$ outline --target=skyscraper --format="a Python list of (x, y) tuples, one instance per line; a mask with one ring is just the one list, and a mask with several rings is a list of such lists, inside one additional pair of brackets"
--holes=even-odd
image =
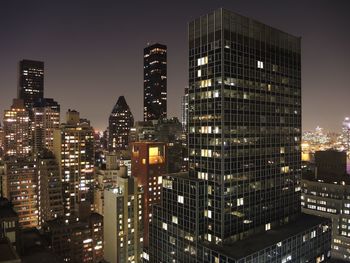
[(66, 123), (61, 124), (60, 128), (54, 131), (54, 153), (58, 163), (60, 164), (60, 172), (62, 180), (64, 210), (65, 216), (69, 216), (78, 212), (79, 208), (82, 203), (91, 203), (93, 199), (94, 165), (94, 132), (88, 121), (80, 119), (79, 112), (72, 110), (68, 110), (66, 117)]
[(144, 49), (144, 121), (155, 120), (167, 117), (167, 46), (157, 43), (152, 45), (148, 46)]
[(126, 101), (124, 96), (120, 96), (111, 113), (109, 119), (109, 152), (120, 150), (124, 150), (128, 149), (129, 143), (129, 133), (131, 128), (134, 124), (134, 119), (129, 107)]
[(43, 99), (39, 99), (34, 102), (32, 111), (33, 111), (32, 129), (32, 133), (33, 151), (38, 152), (45, 148), (53, 152), (53, 138), (54, 130), (59, 128), (60, 122), (60, 106), (57, 102), (52, 99), (45, 98)]
[(30, 143), (30, 132), (29, 113), (25, 108), (23, 100), (18, 99), (14, 99), (10, 110), (5, 110), (4, 117), (4, 147), (5, 155), (10, 156), (24, 156), (28, 155), (31, 150)]
[(39, 61), (27, 60), (21, 60), (19, 63), (19, 71), (18, 94), (18, 98), (23, 100), (26, 108), (31, 109), (34, 103), (38, 99), (42, 99), (44, 96), (44, 63)]
[(187, 128), (188, 114), (188, 88), (185, 88), (185, 92), (183, 96), (182, 95), (181, 108), (181, 121), (183, 129), (183, 130), (187, 132)]
[(152, 262), (240, 262), (248, 261), (271, 262), (295, 260), (323, 260), (330, 255), (330, 235), (329, 220), (300, 214), (301, 147), (301, 108), (300, 39), (256, 21), (223, 9), (219, 9), (189, 23), (189, 117), (188, 121), (189, 141), (189, 174), (169, 175), (163, 178), (162, 205), (154, 207), (150, 231), (150, 258)]

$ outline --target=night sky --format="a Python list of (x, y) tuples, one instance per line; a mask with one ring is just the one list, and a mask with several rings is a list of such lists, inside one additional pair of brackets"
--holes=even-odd
[(338, 131), (345, 116), (350, 116), (350, 1), (321, 1), (241, 0), (219, 1), (210, 0), (188, 1), (100, 1), (96, 0), (68, 1), (4, 1), (0, 1), (0, 114), (2, 120), (4, 110), (10, 107), (12, 99), (16, 96), (17, 82), (17, 65), (19, 60), (24, 59), (41, 60), (45, 62), (45, 97), (52, 97), (60, 103), (62, 115), (70, 108), (80, 111), (82, 117), (90, 119), (96, 129), (106, 129), (108, 116), (119, 96), (124, 94), (136, 120), (142, 120), (143, 102), (143, 48), (150, 42), (159, 42), (168, 45), (168, 116), (180, 116), (181, 97), (187, 84), (187, 23), (197, 17), (218, 8), (223, 7), (252, 18), (302, 38), (303, 130), (310, 130), (319, 125), (327, 130)]

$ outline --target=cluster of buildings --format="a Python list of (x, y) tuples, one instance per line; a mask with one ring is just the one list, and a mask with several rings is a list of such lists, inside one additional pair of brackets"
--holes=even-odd
[[(346, 153), (333, 151), (317, 152), (314, 164), (302, 165), (301, 100), (301, 42), (299, 38), (224, 9), (218, 9), (189, 23), (188, 31), (189, 81), (183, 97), (181, 121), (167, 116), (167, 46), (157, 43), (144, 48), (144, 94), (143, 121), (135, 121), (124, 96), (119, 97), (109, 117), (107, 130), (101, 135), (96, 133), (89, 120), (82, 118), (77, 110), (68, 110), (62, 124), (60, 106), (54, 99), (44, 97), (44, 66), (43, 62), (20, 60), (18, 95), (9, 110), (4, 113), (3, 126), (0, 130), (0, 184), (1, 188), (0, 213), (0, 252), (0, 262), (43, 262), (44, 258), (59, 262), (194, 262), (220, 263), (267, 262), (329, 262), (332, 257), (350, 261), (350, 179), (345, 169)], [(31, 242), (26, 240), (32, 240), (35, 249), (29, 249)]]

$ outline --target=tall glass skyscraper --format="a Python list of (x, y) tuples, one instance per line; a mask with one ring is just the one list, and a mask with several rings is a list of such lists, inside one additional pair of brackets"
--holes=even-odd
[(144, 121), (159, 120), (167, 117), (167, 46), (157, 43), (152, 45), (148, 46), (144, 49)]
[(28, 110), (31, 109), (34, 103), (38, 99), (43, 99), (44, 95), (44, 62), (29, 60), (21, 60), (19, 63), (19, 73), (18, 94), (18, 98), (24, 100), (25, 105)]
[(223, 9), (219, 9), (189, 23), (189, 114), (188, 118), (189, 154), (189, 174), (169, 175), (163, 178), (162, 205), (155, 208), (151, 225), (149, 257), (152, 262), (241, 262), (259, 260), (256, 262), (276, 262), (322, 260), (329, 256), (330, 246), (329, 221), (300, 214), (301, 150), (301, 63), (300, 38), (291, 35), (251, 19)]

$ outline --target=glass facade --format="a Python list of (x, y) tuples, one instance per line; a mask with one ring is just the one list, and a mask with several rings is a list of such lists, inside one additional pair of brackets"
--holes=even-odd
[(265, 230), (265, 224), (276, 225), (287, 222), (300, 212), (300, 185), (301, 171), (300, 148), (301, 126), (301, 85), (300, 62), (300, 39), (250, 19), (225, 10), (220, 9), (189, 23), (189, 154), (190, 176), (203, 179), (208, 182), (208, 218), (208, 234), (212, 235), (217, 244), (228, 238), (239, 239), (252, 233)]
[(300, 39), (251, 19), (223, 9), (219, 9), (189, 23), (189, 62), (188, 119), (189, 173), (164, 176), (161, 204), (154, 207), (153, 219), (150, 225), (150, 247), (145, 261), (156, 262), (239, 262), (321, 262), (330, 257), (330, 220), (301, 214), (300, 202), (301, 158), (301, 72)]

